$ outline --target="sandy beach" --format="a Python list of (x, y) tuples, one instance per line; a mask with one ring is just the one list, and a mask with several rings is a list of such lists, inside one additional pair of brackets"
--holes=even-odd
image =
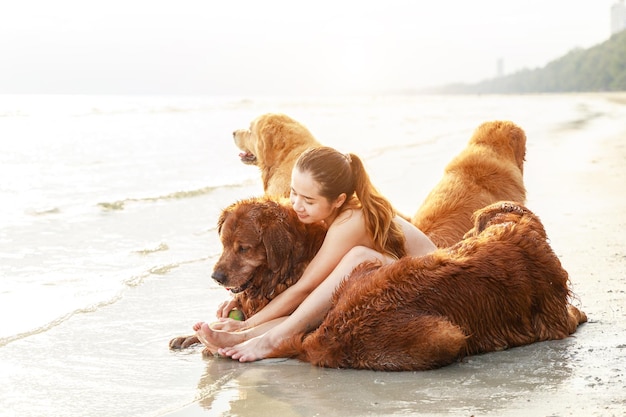
[[(210, 97), (7, 97), (0, 101), (0, 137), (8, 138), (0, 170), (0, 255), (0, 417), (81, 416), (99, 417), (264, 416), (367, 416), (554, 417), (623, 416), (626, 412), (626, 146), (626, 94), (598, 94), (494, 96), (424, 96), (221, 99)], [(382, 372), (319, 368), (295, 360), (275, 359), (243, 364), (224, 358), (202, 358), (199, 345), (179, 352), (168, 348), (170, 338), (189, 333), (194, 322), (214, 319), (216, 308), (229, 294), (209, 277), (222, 248), (215, 227), (221, 210), (236, 200), (263, 193), (258, 169), (241, 163), (231, 133), (267, 111), (281, 111), (306, 124), (323, 143), (361, 156), (375, 185), (402, 213), (413, 214), (439, 179), (446, 164), (465, 146), (475, 127), (488, 120), (511, 120), (527, 132), (527, 151), (524, 172), (528, 207), (541, 218), (553, 248), (568, 273), (575, 303), (590, 319), (568, 338), (466, 358), (445, 368), (424, 372)]]
[[(250, 364), (241, 364), (225, 359), (205, 359), (207, 369), (198, 382), (199, 399), (186, 407), (170, 412), (168, 416), (238, 415), (243, 416), (364, 416), (369, 415), (464, 416), (622, 416), (626, 411), (626, 237), (626, 131), (619, 135), (563, 141), (546, 137), (539, 141), (529, 141), (525, 177), (528, 193), (527, 205), (542, 219), (553, 247), (570, 276), (571, 287), (576, 295), (575, 303), (590, 319), (570, 338), (466, 358), (461, 362), (435, 371), (400, 373), (381, 373), (365, 371), (321, 369), (291, 360), (268, 360)], [(612, 95), (611, 99), (624, 101), (625, 95)]]

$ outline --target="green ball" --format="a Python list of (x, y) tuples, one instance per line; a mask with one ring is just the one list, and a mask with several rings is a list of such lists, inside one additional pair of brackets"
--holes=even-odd
[(229, 318), (232, 319), (239, 321), (243, 321), (245, 318), (243, 312), (237, 309), (234, 309), (230, 311), (228, 315)]

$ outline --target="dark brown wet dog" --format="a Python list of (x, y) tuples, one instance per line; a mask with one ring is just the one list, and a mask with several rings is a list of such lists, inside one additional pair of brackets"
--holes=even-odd
[[(246, 317), (252, 316), (299, 279), (307, 265), (320, 248), (327, 230), (319, 224), (305, 224), (301, 222), (287, 200), (277, 201), (268, 197), (260, 197), (240, 201), (231, 205), (223, 210), (218, 221), (218, 231), (223, 248), (222, 254), (213, 269), (212, 278), (220, 285), (230, 290), (234, 295), (240, 309)], [(199, 342), (196, 335), (176, 337), (170, 341), (170, 348), (184, 348)]]
[(570, 303), (571, 294), (568, 285), (568, 275), (548, 243), (544, 228), (537, 216), (519, 204), (502, 202), (487, 207), (477, 212), (474, 227), (461, 242), (448, 249), (440, 249), (429, 255), (419, 258), (406, 257), (382, 267), (370, 262), (357, 267), (335, 292), (331, 308), (320, 327), (308, 335), (294, 337), (272, 353), (272, 357), (294, 356), (319, 366), (338, 368), (354, 368), (386, 371), (423, 370), (447, 365), (467, 355), (496, 351), (542, 341), (567, 338), (587, 317)]

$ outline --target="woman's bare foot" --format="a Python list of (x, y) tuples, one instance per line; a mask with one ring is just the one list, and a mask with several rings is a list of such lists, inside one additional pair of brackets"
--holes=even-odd
[(211, 323), (211, 328), (215, 331), (226, 331), (230, 332), (242, 330), (246, 328), (246, 321), (241, 321), (235, 320), (228, 318), (220, 318), (218, 322)]
[(218, 349), (218, 353), (224, 356), (228, 356), (235, 360), (242, 362), (249, 362), (268, 358), (275, 347), (266, 333), (264, 334), (253, 338), (243, 343), (238, 344), (231, 347), (226, 347)]
[(233, 346), (243, 342), (248, 338), (246, 332), (234, 332), (234, 333), (216, 330), (212, 329), (208, 323), (199, 323), (193, 327), (195, 328), (199, 324), (200, 326), (196, 333), (199, 340), (208, 347), (220, 347)]

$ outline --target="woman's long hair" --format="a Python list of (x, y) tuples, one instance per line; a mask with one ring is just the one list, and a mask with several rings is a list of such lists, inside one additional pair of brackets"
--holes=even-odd
[(342, 192), (346, 194), (346, 200), (340, 208), (342, 210), (347, 207), (361, 207), (367, 230), (373, 241), (375, 250), (395, 258), (406, 256), (405, 237), (400, 227), (394, 220), (396, 213), (390, 202), (378, 192), (371, 182), (360, 158), (353, 153), (343, 154), (330, 147), (317, 147), (306, 150), (299, 158), (296, 163), (296, 168), (302, 172), (308, 172), (316, 182), (320, 184), (320, 194), (331, 202), (336, 200)]

